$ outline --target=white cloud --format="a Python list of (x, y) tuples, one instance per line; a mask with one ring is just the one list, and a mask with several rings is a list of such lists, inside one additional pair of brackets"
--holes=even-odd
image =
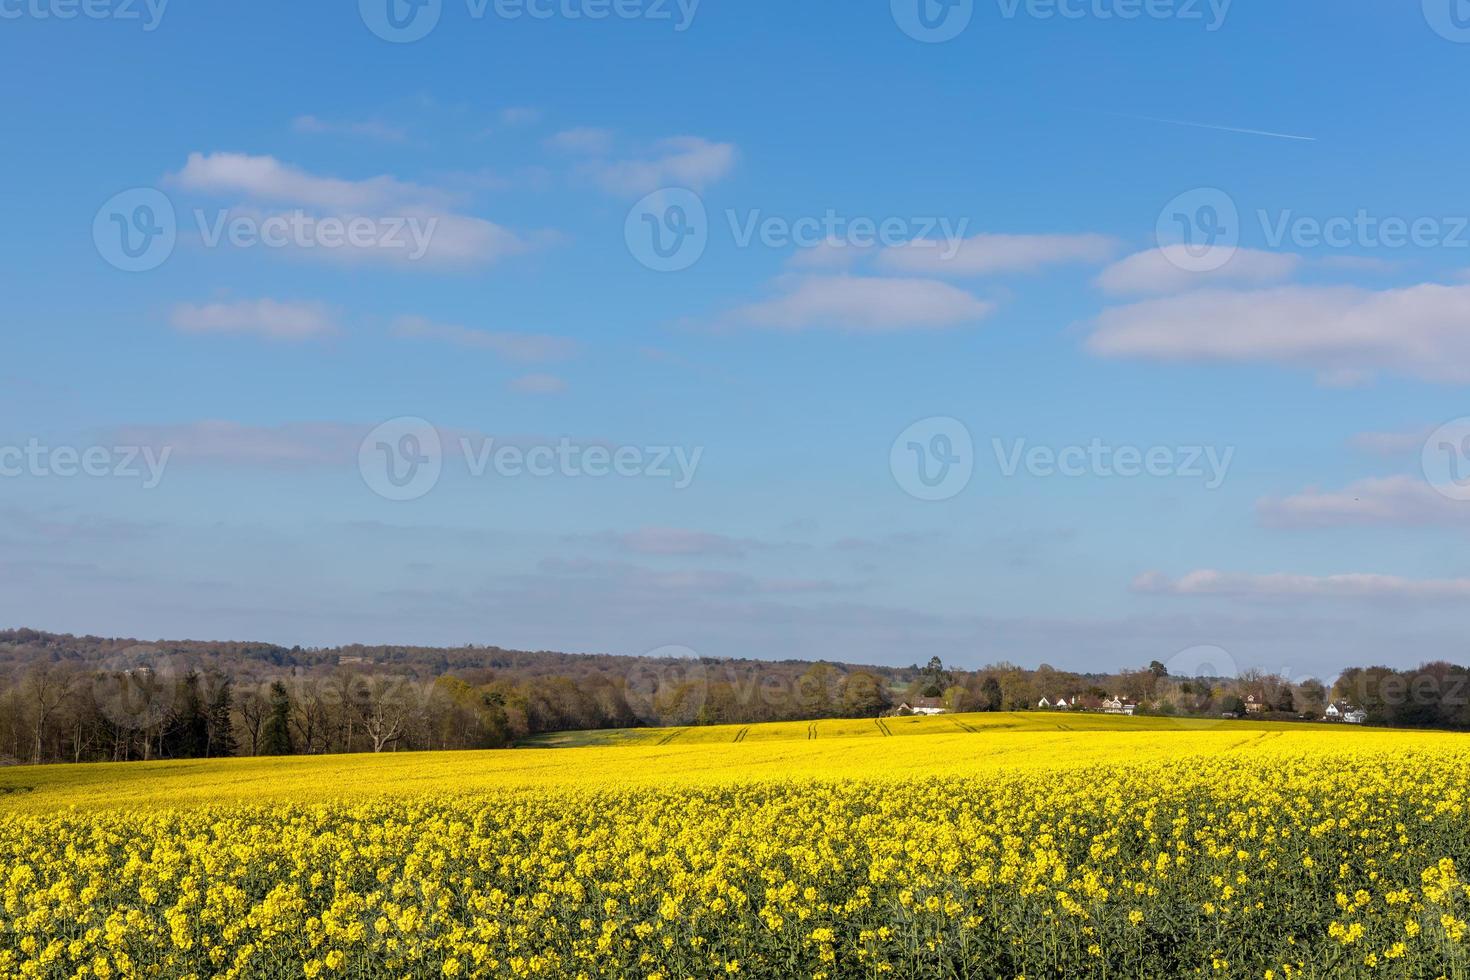
[(463, 348), (489, 351), (510, 360), (531, 363), (563, 360), (576, 355), (579, 346), (574, 340), (547, 334), (480, 330), (457, 325), (437, 323), (420, 316), (397, 317), (390, 329), (392, 334), (400, 338), (431, 340)]
[(643, 194), (668, 186), (679, 186), (699, 190), (724, 178), (733, 170), (737, 156), (734, 144), (713, 142), (702, 138), (685, 136), (665, 139), (655, 144), (650, 154), (642, 159), (604, 162), (588, 164), (585, 169), (592, 179), (606, 190), (616, 194)]
[(1352, 287), (1284, 287), (1255, 291), (1206, 291), (1136, 303), (1106, 310), (1098, 317), (1087, 345), (1096, 355), (1177, 361), (1258, 362), (1282, 364), (1314, 370), (1329, 380), (1346, 376), (1360, 380), (1382, 369), (1434, 382), (1470, 383), (1470, 286), (1422, 285), (1376, 292)]
[(1033, 271), (1049, 265), (1075, 263), (1097, 263), (1107, 260), (1116, 250), (1115, 240), (1101, 234), (1042, 234), (1038, 235), (982, 234), (957, 241), (925, 239), (886, 249), (880, 254), (879, 265), (887, 271), (930, 276), (949, 276), (968, 277), (1002, 272)]
[(509, 107), (501, 110), (500, 119), (503, 124), (515, 126), (528, 125), (539, 121), (542, 117), (542, 111), (533, 107)]
[(293, 121), (293, 129), (299, 133), (323, 135), (336, 135), (358, 137), (387, 142), (404, 142), (408, 135), (405, 129), (387, 124), (377, 120), (349, 121), (328, 121), (309, 114), (296, 117)]
[(996, 305), (948, 284), (934, 280), (903, 278), (881, 278), (841, 275), (835, 276), (785, 277), (780, 281), (786, 292), (775, 298), (738, 308), (723, 319), (732, 324), (784, 330), (830, 329), (869, 333), (899, 332), (908, 330), (944, 328), (977, 321), (992, 313)]
[(1135, 253), (1105, 268), (1095, 281), (1106, 292), (1116, 294), (1164, 294), (1228, 283), (1261, 284), (1283, 280), (1293, 274), (1302, 264), (1301, 256), (1242, 248), (1233, 250), (1218, 247), (1200, 250), (1179, 243)]
[(320, 176), (282, 162), (271, 156), (221, 152), (206, 154), (195, 152), (190, 154), (183, 169), (170, 178), (186, 190), (217, 194), (242, 194), (254, 200), (352, 212), (403, 206), (409, 203), (421, 207), (447, 205), (447, 196), (431, 189), (386, 175), (357, 180)]
[(566, 152), (596, 155), (605, 153), (611, 150), (614, 137), (610, 130), (592, 127), (577, 127), (556, 133), (545, 142), (550, 148)]
[(1357, 573), (1326, 576), (1299, 575), (1282, 573), (1266, 574), (1229, 573), (1212, 570), (1196, 570), (1174, 580), (1157, 572), (1145, 573), (1133, 581), (1133, 589), (1137, 592), (1178, 596), (1204, 596), (1258, 598), (1459, 600), (1470, 598), (1470, 579), (1411, 579), (1388, 575)]
[(1284, 498), (1264, 498), (1257, 503), (1257, 515), (1266, 526), (1289, 528), (1385, 525), (1398, 526), (1462, 525), (1470, 522), (1470, 505), (1446, 497), (1421, 478), (1403, 475), (1359, 480), (1338, 491), (1325, 492), (1315, 488)]
[(568, 387), (566, 381), (559, 376), (543, 373), (536, 373), (522, 376), (511, 381), (509, 386), (512, 391), (525, 394), (547, 395), (563, 393)]
[[(273, 157), (230, 153), (191, 154), (182, 170), (168, 178), (182, 188), (202, 193), (243, 195), (250, 203), (213, 218), (252, 219), (259, 225), (272, 219), (289, 228), (321, 229), (324, 221), (361, 223), (364, 218), (372, 223), (361, 241), (355, 236), (334, 236), (332, 248), (321, 244), (327, 237), (287, 233), (285, 249), (294, 255), (332, 260), (393, 262), (408, 267), (469, 267), (486, 264), (530, 250), (538, 245), (488, 220), (455, 212), (451, 207), (453, 194), (385, 175), (358, 180), (321, 176), (283, 163)], [(294, 210), (272, 210), (266, 205), (294, 205)]]
[(258, 336), (273, 340), (300, 341), (331, 335), (339, 330), (336, 314), (323, 304), (310, 302), (283, 302), (270, 299), (259, 299), (205, 304), (178, 304), (171, 312), (170, 323), (178, 331), (191, 334), (241, 334)]

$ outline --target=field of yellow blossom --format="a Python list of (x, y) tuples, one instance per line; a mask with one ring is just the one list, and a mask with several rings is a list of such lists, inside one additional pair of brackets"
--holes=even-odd
[(1320, 727), (993, 715), (910, 720), (896, 732), (869, 723), (827, 722), (715, 739), (714, 730), (608, 735), (597, 745), (517, 751), (19, 768), (0, 771), (0, 978), (754, 977), (767, 978), (1345, 977), (1470, 978), (1470, 742), (1456, 735)]

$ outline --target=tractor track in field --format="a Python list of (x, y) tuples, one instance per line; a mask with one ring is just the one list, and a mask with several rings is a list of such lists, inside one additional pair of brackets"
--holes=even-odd
[(886, 724), (882, 718), (875, 719), (875, 723), (884, 737), (891, 737), (893, 733)]
[(666, 735), (657, 742), (656, 745), (666, 745), (687, 731), (687, 729), (677, 729)]
[(744, 741), (750, 730), (749, 725), (740, 729), (736, 734), (733, 740), (734, 743), (740, 743)]
[(807, 738), (809, 740), (815, 740), (817, 737), (817, 722), (813, 722), (808, 725)]

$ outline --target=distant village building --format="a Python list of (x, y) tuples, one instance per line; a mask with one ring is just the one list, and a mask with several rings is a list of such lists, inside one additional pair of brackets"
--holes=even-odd
[(1333, 721), (1340, 721), (1350, 724), (1364, 724), (1367, 719), (1367, 712), (1360, 708), (1356, 707), (1345, 701), (1337, 701), (1328, 705), (1324, 713), (1326, 720)]
[(1248, 714), (1257, 714), (1262, 712), (1266, 706), (1263, 699), (1258, 699), (1253, 694), (1247, 696), (1244, 701), (1245, 709)]
[(915, 715), (936, 715), (946, 713), (942, 699), (934, 697), (918, 698), (900, 705), (897, 710), (901, 713), (906, 710)]
[(1053, 701), (1047, 697), (1043, 696), (1038, 703), (1037, 708), (1044, 710), (1050, 709), (1061, 710), (1070, 710), (1074, 705), (1075, 701), (1070, 701), (1064, 697), (1058, 697)]
[(1133, 715), (1137, 707), (1137, 703), (1129, 700), (1125, 700), (1117, 695), (1102, 702), (1103, 712), (1111, 714)]

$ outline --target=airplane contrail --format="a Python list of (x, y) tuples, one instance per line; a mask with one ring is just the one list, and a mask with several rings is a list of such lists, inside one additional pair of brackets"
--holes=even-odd
[(1197, 122), (1123, 113), (1111, 113), (1116, 116), (1165, 124), (1227, 132), (1239, 134), (1262, 136), (1297, 141), (1316, 142), (1318, 138), (1299, 135)]

